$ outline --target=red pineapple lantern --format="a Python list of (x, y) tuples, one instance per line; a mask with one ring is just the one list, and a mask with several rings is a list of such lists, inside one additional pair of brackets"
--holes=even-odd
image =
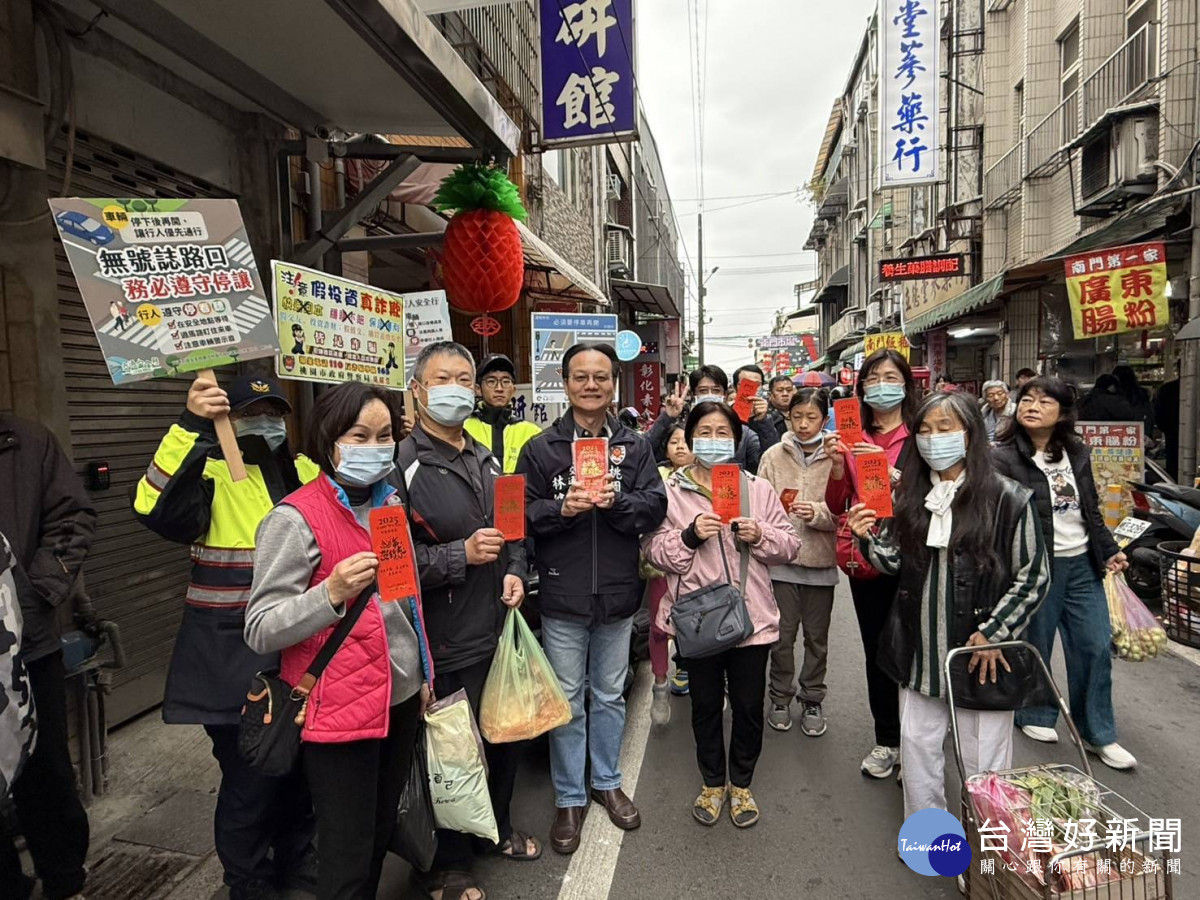
[(514, 220), (524, 220), (527, 216), (516, 187), (499, 168), (478, 164), (467, 164), (460, 167), (442, 181), (433, 205), (440, 211), (455, 211), (446, 229), (441, 258), (441, 278), (449, 305), (463, 312), (477, 314), (471, 328), (485, 338), (500, 331), (500, 323), (490, 315), (510, 308), (518, 301), (524, 281), (524, 261), (521, 238)]

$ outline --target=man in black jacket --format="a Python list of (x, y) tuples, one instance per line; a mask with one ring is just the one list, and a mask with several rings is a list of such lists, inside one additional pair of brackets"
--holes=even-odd
[[(639, 536), (656, 528), (666, 515), (666, 492), (649, 443), (607, 414), (619, 375), (619, 363), (611, 346), (599, 344), (576, 344), (565, 353), (562, 366), (565, 389), (572, 410), (524, 449), (517, 471), (526, 476), (527, 518), (531, 536), (536, 538), (543, 645), (571, 705), (573, 721), (551, 732), (551, 764), (557, 810), (550, 837), (555, 851), (572, 854), (577, 848), (589, 797), (584, 775), (590, 752), (592, 799), (604, 805), (611, 820), (623, 830), (639, 826), (640, 813), (622, 790), (618, 759), (625, 720), (624, 687), (628, 664), (631, 622), (642, 600), (638, 572)], [(607, 438), (609, 472), (604, 490), (592, 495), (575, 479), (572, 445), (577, 438)], [(590, 687), (590, 708), (584, 718), (584, 677)]]
[[(440, 341), (421, 350), (411, 375), (419, 419), (411, 434), (397, 446), (397, 463), (403, 483), (399, 491), (411, 518), (427, 636), (436, 674), (434, 686), (438, 698), (464, 689), (473, 710), (478, 714), (483, 688), (496, 651), (507, 608), (518, 608), (524, 599), (526, 566), (523, 541), (508, 541), (494, 526), (494, 483), (503, 472), (489, 448), (476, 441), (463, 427), (474, 406), (475, 364), (469, 352), (461, 344)], [(521, 744), (488, 744), (489, 788), (498, 827), (500, 853), (514, 859), (535, 859), (542, 850), (537, 840), (512, 828), (509, 814)], [(469, 872), (474, 854), (469, 835), (439, 829), (437, 853), (427, 884), (430, 890), (451, 889), (445, 874)]]
[[(656, 459), (666, 459), (666, 444), (673, 429), (683, 424), (689, 409), (688, 393), (693, 404), (711, 399), (717, 402), (728, 402), (729, 384), (728, 378), (720, 366), (706, 365), (690, 372), (687, 392), (681, 384), (665, 398), (662, 412), (645, 436), (649, 441)], [(753, 428), (745, 428), (736, 448), (735, 460), (747, 473), (756, 474), (764, 446)]]
[[(95, 534), (95, 513), (88, 495), (54, 436), (39, 424), (0, 414), (0, 530), (10, 541), (16, 562), (12, 570), (24, 624), (21, 655), (31, 683), (37, 721), (36, 746), (12, 792), (20, 824), (46, 899), (73, 897), (83, 889), (86, 874), (84, 865), (89, 839), (89, 820), (77, 794), (68, 743), (65, 673), (57, 620), (59, 607), (68, 601)], [(0, 836), (0, 895), (22, 900), (32, 894), (34, 882), (23, 874), (18, 852), (11, 837)]]

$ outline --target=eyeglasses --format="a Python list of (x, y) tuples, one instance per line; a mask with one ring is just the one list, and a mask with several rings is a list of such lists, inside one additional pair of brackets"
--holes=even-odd
[(484, 379), (482, 383), (484, 387), (491, 389), (507, 389), (514, 386), (514, 381), (509, 378), (489, 378)]
[(889, 374), (882, 376), (873, 375), (869, 376), (863, 380), (864, 387), (869, 387), (881, 384), (899, 385), (903, 385), (904, 381), (902, 377), (897, 374)]
[(612, 375), (608, 373), (587, 374), (589, 373), (575, 372), (570, 377), (570, 381), (572, 385), (581, 387), (586, 385), (590, 381), (601, 387), (609, 385), (612, 381)]

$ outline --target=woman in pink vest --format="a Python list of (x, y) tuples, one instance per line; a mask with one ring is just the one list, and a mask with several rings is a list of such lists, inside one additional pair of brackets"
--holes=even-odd
[[(419, 598), (383, 603), (375, 593), (312, 690), (302, 732), (302, 759), (316, 811), (319, 854), (318, 895), (322, 900), (374, 898), (402, 787), (408, 776), (416, 734), (430, 679)], [(258, 653), (282, 652), (281, 676), (290, 685), (298, 682), (347, 609), (375, 579), (379, 559), (370, 551), (369, 514), (373, 508), (399, 502), (385, 478), (392, 470), (402, 414), (392, 391), (351, 381), (321, 395), (313, 407), (307, 452), (325, 474), (285, 498), (263, 521), (258, 530), (253, 588), (246, 614), (245, 640)]]

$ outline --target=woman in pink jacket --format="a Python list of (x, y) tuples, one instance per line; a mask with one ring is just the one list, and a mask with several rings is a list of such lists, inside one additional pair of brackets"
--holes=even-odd
[[(660, 527), (642, 539), (642, 550), (650, 563), (667, 574), (668, 590), (659, 607), (656, 625), (671, 634), (670, 612), (676, 599), (700, 588), (727, 581), (726, 570), (737, 572), (743, 550), (749, 558), (744, 595), (754, 633), (737, 647), (714, 656), (681, 661), (689, 672), (693, 730), (704, 788), (693, 804), (693, 816), (707, 826), (717, 822), (728, 797), (732, 822), (743, 829), (756, 823), (760, 814), (749, 789), (762, 743), (767, 658), (779, 635), (779, 613), (772, 590), (769, 566), (790, 563), (799, 548), (799, 540), (770, 483), (746, 474), (742, 485), (749, 514), (724, 525), (712, 509), (712, 465), (732, 462), (743, 427), (736, 414), (724, 403), (708, 401), (695, 404), (685, 422), (685, 438), (697, 461), (672, 475), (667, 481), (668, 515)], [(722, 713), (727, 680), (733, 722), (727, 762)]]

